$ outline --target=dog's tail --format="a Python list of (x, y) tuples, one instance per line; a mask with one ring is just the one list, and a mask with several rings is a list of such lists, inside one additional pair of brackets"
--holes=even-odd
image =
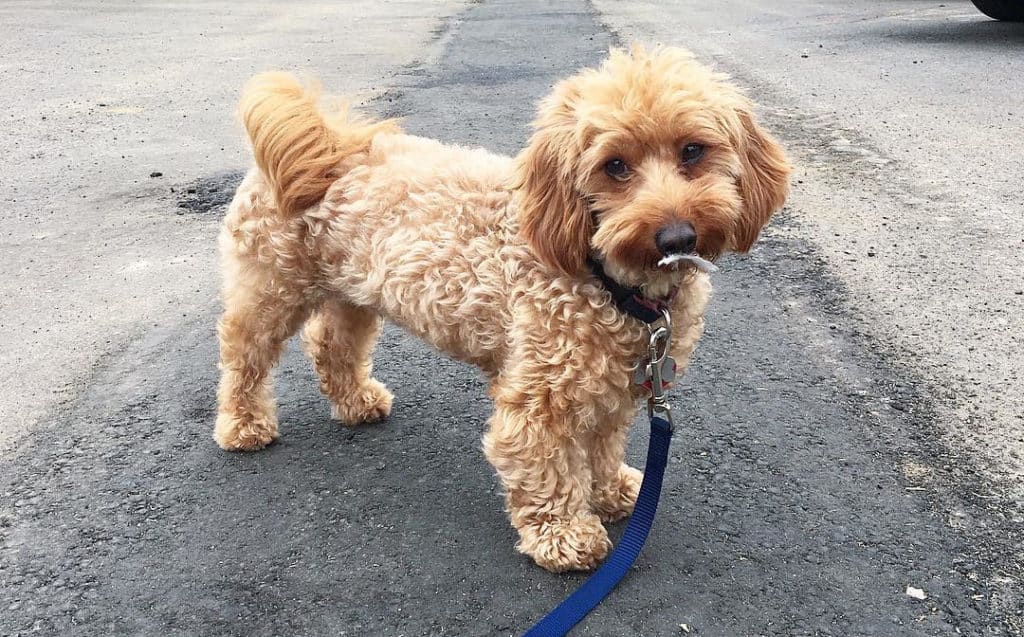
[(273, 190), (278, 210), (286, 216), (296, 215), (321, 200), (330, 186), (341, 174), (340, 162), (351, 155), (368, 151), (374, 136), (385, 132), (396, 133), (401, 131), (394, 120), (371, 121), (349, 116), (343, 106), (335, 115), (323, 115), (318, 107), (319, 89), (317, 85), (305, 89), (293, 76), (286, 73), (265, 73), (254, 77), (247, 85), (240, 100), (239, 113), (251, 142), (256, 163)]

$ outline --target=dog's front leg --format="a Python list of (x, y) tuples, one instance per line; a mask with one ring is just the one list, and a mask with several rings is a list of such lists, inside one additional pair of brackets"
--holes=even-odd
[(488, 459), (496, 469), (506, 491), (506, 506), (512, 524), (519, 534), (518, 550), (530, 556), (541, 566), (552, 571), (592, 569), (608, 553), (610, 542), (600, 519), (590, 509), (592, 478), (588, 461), (584, 430), (571, 414), (556, 414), (551, 401), (529, 398), (512, 405), (498, 396), (488, 432), (484, 439), (484, 448)]
[(639, 491), (643, 476), (642, 472), (624, 463), (627, 432), (631, 423), (634, 410), (631, 409), (620, 414), (615, 414), (604, 419), (588, 435), (588, 457), (590, 462), (593, 481), (591, 500), (592, 509), (606, 522), (617, 521), (629, 515), (633, 510)]

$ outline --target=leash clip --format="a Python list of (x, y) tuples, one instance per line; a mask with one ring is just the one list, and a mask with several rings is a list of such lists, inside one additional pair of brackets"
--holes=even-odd
[(650, 395), (648, 399), (648, 414), (651, 419), (658, 414), (669, 424), (670, 430), (674, 429), (670, 406), (665, 395), (662, 370), (665, 363), (669, 358), (668, 353), (671, 340), (671, 332), (672, 324), (670, 315), (668, 310), (663, 308), (661, 312), (664, 324), (654, 329), (649, 325), (647, 326), (650, 334), (648, 353), (648, 373), (650, 377)]

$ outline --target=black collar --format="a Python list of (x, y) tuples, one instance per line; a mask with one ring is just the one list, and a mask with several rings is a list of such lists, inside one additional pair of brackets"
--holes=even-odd
[(655, 322), (662, 318), (662, 311), (668, 308), (668, 303), (662, 300), (655, 300), (644, 296), (639, 288), (625, 286), (616, 281), (605, 272), (603, 265), (600, 261), (592, 256), (588, 256), (587, 263), (591, 271), (601, 282), (605, 288), (610, 294), (617, 307), (624, 313), (645, 323), (650, 324)]

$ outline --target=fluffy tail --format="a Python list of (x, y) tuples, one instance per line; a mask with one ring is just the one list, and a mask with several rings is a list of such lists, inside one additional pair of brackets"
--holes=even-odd
[(348, 116), (343, 107), (336, 115), (325, 117), (318, 108), (319, 86), (305, 88), (292, 76), (285, 73), (265, 73), (254, 77), (247, 85), (240, 100), (239, 112), (251, 142), (256, 163), (272, 187), (279, 211), (286, 216), (297, 214), (321, 200), (332, 183), (340, 176), (339, 163), (350, 155), (368, 150), (374, 136), (383, 132), (401, 132), (394, 120), (374, 122)]

